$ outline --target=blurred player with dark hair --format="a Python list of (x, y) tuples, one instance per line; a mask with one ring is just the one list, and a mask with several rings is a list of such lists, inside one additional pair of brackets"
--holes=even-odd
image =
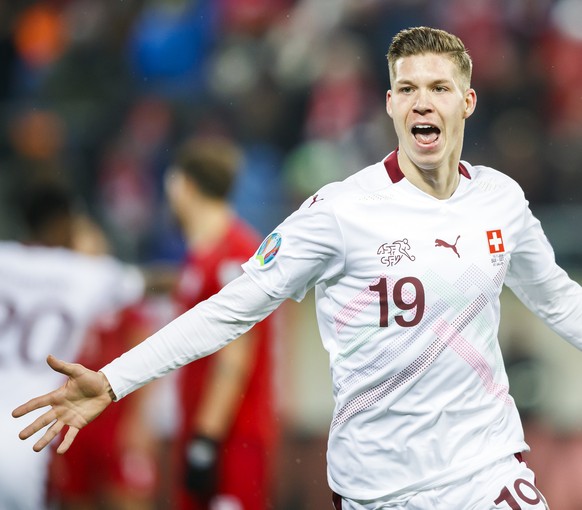
[(27, 244), (16, 242), (0, 242), (0, 385), (3, 389), (0, 407), (0, 508), (14, 510), (39, 510), (45, 508), (48, 465), (50, 454), (48, 450), (40, 455), (33, 454), (12, 436), (18, 431), (13, 421), (9, 417), (11, 408), (21, 399), (33, 395), (45, 386), (62, 382), (61, 375), (41, 370), (49, 353), (57, 352), (70, 359), (76, 359), (89, 325), (102, 313), (129, 305), (141, 298), (144, 288), (143, 277), (137, 269), (125, 265), (110, 257), (89, 257), (72, 251), (74, 219), (76, 215), (72, 197), (64, 187), (51, 184), (32, 189), (23, 200), (23, 215), (30, 234)]
[[(258, 325), (236, 342), (180, 372), (178, 378), (180, 403), (182, 419), (178, 440), (179, 474), (175, 477), (179, 485), (177, 508), (200, 510), (219, 507), (226, 501), (232, 505), (224, 508), (259, 510), (267, 508), (276, 430), (273, 405), (272, 354), (274, 345), (272, 323), (270, 319)], [(260, 239), (254, 230), (237, 217), (227, 201), (241, 162), (241, 154), (231, 142), (221, 139), (192, 139), (184, 142), (178, 150), (173, 164), (167, 172), (166, 191), (170, 204), (180, 224), (188, 246), (188, 254), (175, 293), (180, 313), (185, 311), (216, 293), (225, 285), (242, 273), (241, 265), (254, 251)]]

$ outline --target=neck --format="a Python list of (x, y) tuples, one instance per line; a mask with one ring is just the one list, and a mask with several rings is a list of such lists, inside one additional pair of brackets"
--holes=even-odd
[(458, 166), (453, 169), (441, 172), (430, 170), (418, 169), (409, 176), (405, 174), (412, 184), (416, 186), (424, 192), (440, 200), (449, 199), (458, 187), (460, 176)]
[(456, 190), (460, 182), (459, 165), (459, 159), (457, 158), (449, 162), (444, 166), (428, 169), (420, 168), (411, 161), (399, 150), (398, 157), (398, 163), (403, 174), (410, 182), (424, 192), (440, 200), (449, 199)]
[(184, 231), (189, 248), (194, 248), (200, 251), (211, 247), (225, 235), (231, 223), (233, 217), (233, 213), (228, 204), (222, 201), (215, 200), (206, 202), (197, 207), (196, 211), (190, 211), (184, 223)]

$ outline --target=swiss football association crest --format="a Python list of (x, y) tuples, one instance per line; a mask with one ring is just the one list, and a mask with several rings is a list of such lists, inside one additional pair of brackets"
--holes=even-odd
[(404, 239), (382, 244), (377, 250), (377, 254), (380, 255), (380, 259), (381, 263), (389, 267), (394, 266), (401, 261), (404, 257), (413, 262), (416, 258), (411, 252), (411, 248), (407, 238)]

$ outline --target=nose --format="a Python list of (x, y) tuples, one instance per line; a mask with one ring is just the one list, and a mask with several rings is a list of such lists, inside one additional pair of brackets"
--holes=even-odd
[(417, 92), (415, 103), (413, 107), (415, 112), (422, 114), (432, 111), (433, 107), (428, 91), (421, 89)]

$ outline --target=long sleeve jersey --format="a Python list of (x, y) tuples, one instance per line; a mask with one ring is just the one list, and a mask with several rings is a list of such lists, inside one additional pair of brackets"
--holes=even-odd
[(271, 233), (243, 268), (247, 275), (151, 338), (151, 344), (104, 369), (118, 397), (167, 371), (219, 348), (265, 316), (286, 298), (300, 300), (315, 286), (316, 310), (322, 343), (329, 354), (335, 404), (328, 445), (328, 480), (333, 491), (353, 499), (370, 499), (420, 490), (459, 479), (504, 456), (527, 450), (519, 415), (509, 389), (498, 339), (500, 312), (499, 297), (504, 283), (555, 331), (578, 348), (582, 347), (582, 289), (555, 263), (554, 254), (518, 183), (496, 170), (463, 162), (459, 165), (460, 183), (452, 197), (440, 201), (414, 186), (401, 174), (395, 151), (381, 161), (343, 180), (323, 187)]

